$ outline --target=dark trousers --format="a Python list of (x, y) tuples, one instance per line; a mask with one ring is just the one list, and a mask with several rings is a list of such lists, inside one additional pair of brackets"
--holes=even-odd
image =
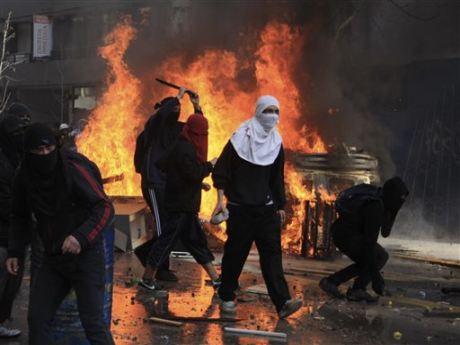
[(15, 297), (20, 288), (23, 277), (24, 269), (24, 256), (19, 257), (19, 270), (17, 275), (12, 275), (7, 271), (6, 266), (6, 260), (8, 256), (7, 249), (6, 247), (0, 247), (0, 324), (2, 323), (11, 317), (11, 314)]
[[(164, 207), (164, 199), (165, 191), (164, 187), (153, 186), (151, 187), (146, 187), (142, 186), (142, 192), (143, 196), (150, 209), (155, 221), (156, 231), (156, 237), (142, 245), (135, 253), (140, 253), (140, 256), (145, 257), (145, 259), (141, 258), (140, 259), (143, 265), (148, 261), (147, 255), (151, 252), (151, 249), (156, 240), (159, 238), (162, 232), (162, 228), (165, 226), (166, 218), (166, 211)], [(158, 270), (169, 270), (170, 266), (169, 255), (158, 268)]]
[(376, 242), (371, 251), (371, 259), (369, 256), (369, 251), (363, 237), (358, 235), (350, 236), (342, 236), (333, 234), (340, 234), (340, 222), (335, 222), (332, 227), (332, 231), (335, 245), (339, 250), (350, 258), (354, 263), (335, 273), (328, 278), (337, 285), (344, 283), (351, 279), (356, 277), (353, 286), (354, 289), (365, 289), (371, 281), (376, 284), (380, 284), (384, 281), (379, 271), (383, 268), (387, 261), (389, 256), (385, 249)]
[(154, 243), (148, 258), (148, 264), (153, 267), (158, 267), (168, 258), (171, 250), (179, 238), (184, 246), (199, 264), (206, 264), (213, 261), (214, 257), (208, 247), (206, 237), (196, 214), (190, 213), (168, 213), (166, 219), (166, 223), (160, 236)]
[(229, 213), (229, 218), (227, 222), (227, 232), (228, 238), (224, 247), (224, 255), (222, 261), (222, 284), (218, 291), (220, 298), (225, 301), (229, 301), (235, 298), (235, 291), (238, 287), (238, 280), (252, 245), (254, 241), (259, 252), (262, 274), (269, 294), (278, 312), (283, 305), (290, 297), (288, 286), (284, 276), (282, 264), (281, 239), (281, 228), (280, 219), (273, 206), (253, 207), (238, 206), (228, 205)]
[(72, 287), (75, 290), (80, 318), (88, 340), (93, 345), (115, 345), (111, 335), (106, 325), (103, 316), (104, 292), (104, 251), (102, 241), (93, 247), (85, 250), (80, 255), (73, 255), (45, 256), (33, 283), (29, 305), (28, 321), (29, 327), (29, 345), (50, 345), (54, 343), (51, 334), (50, 324), (59, 306)]

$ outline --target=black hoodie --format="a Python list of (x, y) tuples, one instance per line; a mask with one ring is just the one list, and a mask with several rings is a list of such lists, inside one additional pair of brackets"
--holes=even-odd
[(15, 116), (9, 115), (5, 115), (0, 123), (0, 246), (4, 247), (8, 247), (8, 232), (10, 220), (11, 208), (11, 191), (16, 170), (20, 162), (22, 146), (21, 143), (22, 135), (14, 135), (14, 132), (17, 132), (23, 128), (23, 124), (20, 119)]
[(58, 256), (62, 254), (61, 247), (66, 237), (72, 235), (78, 240), (83, 251), (102, 239), (101, 234), (112, 223), (114, 212), (112, 205), (102, 188), (100, 173), (96, 165), (84, 156), (75, 152), (62, 150), (58, 152), (59, 158), (56, 194), (54, 204), (56, 208), (52, 212), (44, 211), (32, 197), (32, 186), (29, 179), (26, 165), (21, 165), (13, 185), (13, 195), (11, 225), (9, 235), (10, 241), (8, 249), (9, 257), (17, 257), (21, 252), (29, 236), (29, 223), (33, 213), (37, 219), (37, 229), (44, 245), (46, 255)]
[(142, 186), (157, 186), (164, 187), (166, 183), (166, 175), (155, 165), (166, 153), (173, 145), (177, 139), (183, 127), (183, 123), (178, 122), (179, 114), (174, 112), (173, 109), (181, 104), (176, 97), (172, 97), (163, 101), (157, 112), (149, 119), (145, 126), (144, 133), (144, 141), (148, 147), (142, 173)]

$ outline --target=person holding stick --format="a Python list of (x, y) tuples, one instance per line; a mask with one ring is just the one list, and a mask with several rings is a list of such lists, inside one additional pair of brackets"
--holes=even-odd
[(208, 122), (201, 111), (198, 94), (190, 92), (189, 96), (196, 112), (189, 117), (176, 142), (157, 163), (158, 168), (166, 174), (166, 182), (164, 198), (166, 215), (161, 235), (154, 243), (148, 256), (145, 270), (139, 285), (144, 288), (153, 291), (160, 289), (154, 278), (159, 268), (168, 257), (176, 241), (180, 238), (182, 243), (200, 265), (206, 270), (215, 287), (220, 283), (219, 277), (213, 265), (214, 257), (208, 248), (206, 238), (198, 218), (201, 201), (201, 190), (204, 186), (203, 179), (211, 173), (216, 160), (207, 161), (208, 139)]

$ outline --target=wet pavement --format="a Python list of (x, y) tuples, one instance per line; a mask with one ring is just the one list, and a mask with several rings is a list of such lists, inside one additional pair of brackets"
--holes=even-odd
[[(304, 305), (300, 311), (286, 320), (279, 320), (275, 310), (264, 290), (256, 252), (252, 252), (240, 280), (242, 291), (238, 298), (236, 314), (222, 314), (217, 299), (204, 271), (189, 258), (172, 258), (171, 263), (180, 279), (179, 283), (164, 283), (164, 291), (152, 293), (138, 288), (136, 282), (142, 273), (142, 268), (133, 254), (116, 253), (112, 331), (117, 345), (140, 344), (277, 344), (281, 343), (322, 345), (331, 344), (460, 344), (460, 293), (443, 294), (440, 289), (447, 287), (460, 287), (460, 268), (443, 266), (392, 257), (385, 268), (384, 274), (393, 296), (382, 298), (374, 305), (350, 302), (329, 298), (318, 289), (318, 281), (324, 276), (350, 262), (344, 258), (328, 261), (307, 260), (299, 257), (285, 256), (284, 263), (286, 275), (293, 296), (303, 299)], [(287, 340), (268, 338), (238, 336), (224, 331), (224, 327), (281, 332), (287, 335)], [(233, 318), (232, 322), (210, 321), (185, 321), (182, 326), (173, 326), (155, 323), (148, 319), (153, 316), (163, 318), (182, 317)], [(26, 278), (15, 308), (15, 318), (11, 323), (26, 329), (25, 321), (29, 279)], [(0, 344), (17, 345), (27, 344), (27, 335), (12, 341), (0, 340)], [(220, 262), (221, 255), (217, 254), (216, 264)], [(248, 293), (253, 289), (258, 293)]]

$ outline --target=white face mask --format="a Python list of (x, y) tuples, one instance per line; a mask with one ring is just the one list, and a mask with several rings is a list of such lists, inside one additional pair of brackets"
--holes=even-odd
[(268, 133), (269, 132), (275, 127), (276, 127), (279, 121), (279, 115), (275, 113), (269, 113), (267, 114), (263, 113), (255, 117), (261, 125), (263, 127), (264, 131)]

